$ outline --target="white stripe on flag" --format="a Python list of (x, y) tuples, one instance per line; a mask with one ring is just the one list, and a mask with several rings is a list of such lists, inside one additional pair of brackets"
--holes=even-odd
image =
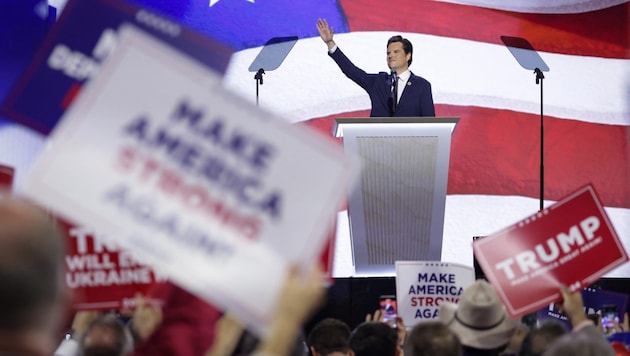
[(629, 0), (512, 0), (508, 1), (502, 0), (433, 0), (436, 1), (482, 7), (500, 10), (528, 13), (545, 13), (549, 14), (554, 13), (558, 14), (573, 13), (580, 13), (598, 10), (618, 5), (624, 3)]
[[(486, 236), (502, 229), (536, 212), (538, 208), (539, 200), (530, 198), (510, 196), (464, 195), (448, 195), (446, 199), (445, 221), (441, 260), (456, 263), (472, 266), (473, 262), (472, 240), (473, 236)], [(346, 210), (338, 214), (333, 277), (348, 277), (354, 275), (348, 216)], [(630, 251), (630, 218), (630, 209), (610, 208), (604, 208), (623, 244), (626, 251)], [(625, 264), (605, 275), (609, 277), (624, 278), (630, 275), (630, 264)], [(552, 205), (552, 201), (546, 201), (545, 206)]]
[[(414, 56), (411, 71), (431, 81), (436, 104), (467, 105), (518, 111), (534, 114), (540, 113), (540, 88), (535, 83), (533, 71), (523, 69), (505, 46), (458, 39), (411, 33), (405, 33), (414, 45)], [(264, 85), (260, 86), (259, 105), (286, 117), (289, 121), (294, 122), (346, 112), (369, 109), (369, 100), (363, 90), (344, 76), (334, 62), (327, 56), (325, 47), (320, 38), (310, 38), (299, 41), (278, 69), (267, 73), (264, 78)], [(630, 79), (630, 60), (578, 56), (549, 53), (539, 53), (551, 70), (544, 75), (544, 115), (605, 124), (630, 125), (630, 103), (627, 99)], [(368, 72), (387, 71), (385, 56), (385, 42), (394, 32), (355, 32), (335, 36), (337, 44), (356, 65)], [(255, 82), (248, 68), (260, 51), (259, 47), (235, 53), (225, 77), (226, 87), (255, 101)]]
[(18, 192), (21, 188), (21, 184), (26, 173), (30, 168), (34, 160), (44, 148), (44, 135), (17, 124), (7, 124), (0, 127), (0, 164), (5, 164), (15, 168), (15, 172), (13, 189)]

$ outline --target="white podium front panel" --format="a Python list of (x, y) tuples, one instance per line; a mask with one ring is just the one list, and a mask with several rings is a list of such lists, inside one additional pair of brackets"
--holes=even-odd
[(362, 160), (361, 178), (357, 189), (349, 195), (348, 207), (355, 274), (363, 276), (378, 275), (395, 275), (395, 261), (424, 260), (441, 260), (441, 253), (451, 136), (458, 119), (450, 118), (407, 118), (373, 119), (338, 119), (337, 133), (343, 133), (345, 150), (358, 154)]

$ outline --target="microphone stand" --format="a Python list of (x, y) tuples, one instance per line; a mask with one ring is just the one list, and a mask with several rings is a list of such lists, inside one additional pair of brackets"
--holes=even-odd
[(533, 71), (536, 75), (536, 82), (537, 86), (540, 82), (540, 203), (539, 210), (542, 211), (544, 207), (543, 208), (544, 196), (544, 139), (543, 108), (543, 79), (545, 78), (542, 71), (538, 67)]
[(550, 71), (547, 65), (534, 48), (526, 39), (517, 37), (505, 36), (500, 36), (501, 40), (517, 61), (522, 67), (528, 70), (533, 70), (536, 75), (536, 85), (540, 84), (540, 203), (540, 212), (544, 207), (544, 151), (543, 98), (543, 80), (544, 78), (543, 71)]
[(256, 105), (259, 106), (259, 86), (263, 84), (263, 76), (265, 73), (265, 69), (268, 71), (272, 71), (278, 68), (284, 60), (299, 38), (296, 36), (290, 36), (288, 37), (275, 37), (268, 40), (262, 48), (254, 60), (250, 65), (248, 69), (249, 72), (256, 72), (254, 78), (256, 81)]
[(259, 103), (259, 85), (263, 85), (263, 74), (265, 74), (265, 72), (263, 68), (260, 68), (254, 76), (254, 78), (256, 81), (256, 104), (258, 107)]

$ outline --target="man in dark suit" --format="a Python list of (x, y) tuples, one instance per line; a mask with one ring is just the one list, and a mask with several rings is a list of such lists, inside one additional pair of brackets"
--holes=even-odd
[(411, 42), (401, 36), (394, 36), (389, 39), (387, 45), (387, 59), (391, 74), (383, 72), (376, 74), (369, 74), (354, 65), (337, 46), (333, 39), (334, 30), (328, 26), (326, 19), (318, 19), (317, 28), (321, 38), (327, 45), (329, 54), (335, 61), (345, 75), (364, 89), (369, 95), (372, 107), (370, 117), (430, 117), (435, 116), (435, 112), (430, 83), (425, 79), (412, 73), (408, 68), (412, 61), (413, 48)]

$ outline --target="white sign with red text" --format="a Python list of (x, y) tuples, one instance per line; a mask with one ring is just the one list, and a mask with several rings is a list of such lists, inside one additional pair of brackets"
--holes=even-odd
[(264, 112), (223, 89), (219, 75), (131, 26), (120, 29), (120, 42), (99, 73), (82, 92), (53, 133), (48, 147), (35, 163), (25, 185), (26, 194), (61, 215), (111, 237), (123, 248), (164, 272), (176, 283), (222, 308), (229, 310), (259, 331), (264, 330), (273, 316), (274, 304), (290, 263), (312, 265), (320, 254), (339, 207), (358, 172), (358, 160), (343, 153), (341, 146), (302, 127), (291, 125)]
[(474, 271), (472, 267), (459, 264), (436, 261), (396, 261), (396, 284), (398, 311), (398, 315), (402, 317), (406, 326), (411, 327), (421, 322), (438, 318), (439, 307), (441, 303), (446, 302), (457, 303), (464, 289), (475, 282)]
[(535, 311), (561, 299), (560, 287), (563, 283), (572, 291), (580, 290), (588, 286), (612, 269), (628, 261), (628, 257), (593, 188), (589, 185), (577, 191), (561, 201), (513, 225), (486, 237), (474, 240), (473, 249), (476, 257), (488, 280), (492, 283), (510, 315), (516, 317)]

